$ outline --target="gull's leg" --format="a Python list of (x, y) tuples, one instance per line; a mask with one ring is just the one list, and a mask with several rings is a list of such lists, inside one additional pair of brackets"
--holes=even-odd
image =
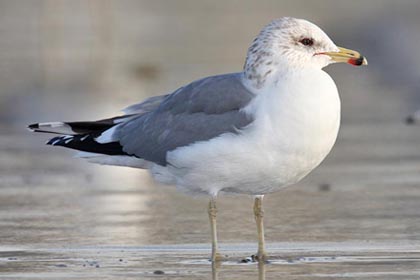
[(212, 280), (218, 280), (219, 278), (218, 276), (219, 270), (221, 263), (219, 262), (212, 262)]
[(257, 257), (258, 261), (267, 261), (268, 257), (265, 251), (265, 246), (264, 229), (263, 220), (264, 212), (262, 207), (263, 195), (260, 195), (255, 197), (254, 206), (254, 216), (256, 221), (258, 236), (258, 249), (256, 257)]
[(210, 200), (208, 210), (209, 217), (211, 229), (212, 245), (212, 254), (211, 261), (214, 262), (222, 260), (222, 256), (220, 255), (218, 251), (217, 232), (216, 220), (217, 212), (216, 203), (216, 199), (217, 198), (213, 197)]
[(265, 266), (265, 261), (259, 261), (258, 264), (258, 280), (264, 280), (266, 279)]

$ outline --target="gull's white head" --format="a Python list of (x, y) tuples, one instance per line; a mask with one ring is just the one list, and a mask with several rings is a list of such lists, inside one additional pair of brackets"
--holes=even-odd
[(332, 63), (339, 62), (347, 62), (354, 65), (363, 65), (367, 64), (366, 59), (357, 52), (343, 48), (337, 47), (324, 31), (314, 24), (305, 20), (288, 17), (284, 17), (273, 21), (262, 29), (258, 36), (250, 47), (248, 51), (246, 62), (244, 68), (246, 78), (253, 81), (253, 84), (257, 87), (262, 87), (267, 78), (279, 71), (287, 71), (295, 69), (315, 68), (320, 69)]

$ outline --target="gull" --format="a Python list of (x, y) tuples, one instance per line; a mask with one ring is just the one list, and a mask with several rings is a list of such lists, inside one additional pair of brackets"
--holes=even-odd
[(218, 248), (216, 220), (217, 213), (216, 198), (221, 193), (248, 194), (254, 197), (253, 211), (257, 227), (258, 241), (257, 261), (267, 261), (268, 257), (265, 247), (262, 204), (264, 195), (278, 191), (299, 181), (319, 165), (331, 150), (336, 140), (340, 124), (340, 100), (337, 88), (332, 78), (321, 69), (332, 63), (343, 62), (358, 66), (367, 64), (367, 59), (355, 51), (339, 47), (316, 25), (306, 20), (289, 17), (274, 20), (264, 27), (248, 49), (243, 71), (203, 78), (180, 88), (169, 94), (153, 97), (124, 109), (124, 115), (95, 121), (35, 123), (28, 127), (31, 131), (61, 134), (48, 141), (48, 145), (65, 147), (80, 151), (78, 156), (95, 163), (148, 169), (152, 177), (158, 182), (171, 185), (184, 192), (192, 194), (203, 194), (209, 196), (208, 213), (210, 222), (212, 246), (211, 262), (223, 260)]

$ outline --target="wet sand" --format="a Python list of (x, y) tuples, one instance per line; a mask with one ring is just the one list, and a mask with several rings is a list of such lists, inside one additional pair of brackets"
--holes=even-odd
[(247, 244), (224, 245), (223, 249), (230, 254), (225, 262), (212, 266), (207, 259), (208, 247), (198, 244), (136, 247), (132, 246), (96, 247), (85, 247), (61, 249), (30, 249), (26, 250), (9, 248), (0, 252), (0, 260), (2, 264), (2, 278), (83, 279), (225, 279), (384, 279), (417, 279), (420, 275), (420, 243), (401, 243), (343, 242), (337, 243), (325, 242), (309, 243), (295, 242), (293, 243), (270, 243), (270, 250), (277, 257), (272, 257), (270, 263), (265, 264), (249, 263), (243, 263), (239, 260), (255, 246)]

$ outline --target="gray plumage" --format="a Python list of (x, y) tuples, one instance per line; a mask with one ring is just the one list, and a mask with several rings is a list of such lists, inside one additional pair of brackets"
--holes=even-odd
[(128, 107), (123, 110), (126, 115), (139, 114), (141, 114), (149, 112), (153, 110), (161, 104), (162, 102), (169, 94), (167, 95), (155, 96), (148, 98), (140, 103), (134, 104)]
[(162, 165), (167, 165), (166, 157), (167, 153), (179, 147), (186, 146), (195, 142), (208, 140), (224, 133), (235, 133), (252, 122), (252, 117), (241, 111), (255, 95), (245, 88), (241, 80), (242, 73), (235, 73), (210, 77), (199, 80), (179, 89), (172, 94), (147, 100), (143, 103), (130, 106), (126, 112), (141, 112), (141, 115), (126, 122), (119, 124), (114, 133), (112, 138), (118, 141), (125, 153)]

